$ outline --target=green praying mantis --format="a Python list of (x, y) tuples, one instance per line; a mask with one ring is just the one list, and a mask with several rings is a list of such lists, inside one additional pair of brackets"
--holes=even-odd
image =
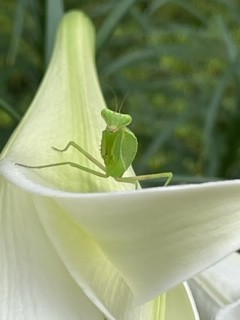
[(134, 184), (137, 190), (139, 181), (166, 178), (164, 186), (168, 185), (173, 176), (171, 172), (160, 173), (127, 177), (122, 176), (131, 165), (136, 155), (138, 147), (138, 142), (136, 137), (132, 131), (128, 127), (132, 121), (132, 117), (127, 114), (123, 114), (119, 112), (113, 111), (105, 107), (101, 112), (101, 114), (106, 124), (106, 129), (102, 132), (101, 149), (101, 154), (104, 164), (101, 163), (87, 152), (74, 141), (69, 141), (65, 148), (61, 149), (53, 147), (53, 149), (59, 152), (65, 152), (71, 147), (75, 148), (93, 163), (100, 171), (94, 170), (74, 162), (68, 161), (35, 166), (31, 166), (18, 163), (16, 165), (29, 168), (38, 169), (60, 166), (68, 165), (84, 171), (102, 178), (106, 178), (111, 177), (118, 182), (121, 182)]

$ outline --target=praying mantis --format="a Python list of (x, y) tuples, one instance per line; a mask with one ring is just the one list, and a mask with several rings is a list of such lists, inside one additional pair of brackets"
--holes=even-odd
[(138, 142), (136, 137), (132, 131), (128, 127), (132, 121), (132, 116), (105, 108), (100, 113), (106, 124), (106, 129), (102, 132), (101, 149), (101, 154), (104, 164), (104, 165), (86, 151), (74, 141), (69, 141), (67, 145), (63, 149), (53, 148), (56, 152), (65, 152), (71, 147), (75, 148), (96, 166), (99, 170), (94, 170), (74, 162), (67, 161), (36, 166), (31, 166), (18, 163), (16, 165), (28, 168), (39, 169), (68, 165), (84, 171), (102, 178), (106, 178), (111, 177), (118, 182), (130, 183), (135, 185), (135, 189), (138, 189), (138, 181), (166, 178), (164, 186), (168, 185), (173, 176), (171, 172), (160, 173), (127, 177), (122, 176), (131, 165), (136, 155), (138, 147)]

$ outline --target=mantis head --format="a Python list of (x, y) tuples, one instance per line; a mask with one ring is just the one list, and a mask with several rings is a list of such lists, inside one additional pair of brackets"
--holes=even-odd
[(101, 114), (106, 123), (108, 129), (110, 129), (113, 133), (121, 128), (126, 127), (132, 122), (132, 118), (130, 115), (126, 114), (122, 114), (111, 110), (107, 108), (106, 108), (101, 111)]

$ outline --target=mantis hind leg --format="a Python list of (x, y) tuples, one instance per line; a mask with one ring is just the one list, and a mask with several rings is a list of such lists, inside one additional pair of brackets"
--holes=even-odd
[(104, 173), (99, 172), (86, 167), (80, 165), (76, 163), (67, 161), (68, 162), (62, 162), (49, 164), (36, 166), (31, 166), (23, 164), (17, 163), (15, 163), (15, 165), (28, 168), (37, 169), (41, 169), (45, 168), (61, 166), (68, 165), (76, 168), (86, 172), (90, 173), (99, 177), (106, 178), (107, 178), (106, 174)]
[(138, 182), (140, 181), (144, 181), (149, 180), (166, 178), (167, 179), (165, 183), (164, 182), (164, 186), (167, 186), (170, 182), (173, 176), (174, 175), (170, 172), (165, 172), (163, 173), (152, 174), (146, 175), (142, 175), (138, 176), (128, 177), (115, 178), (116, 181), (120, 182), (131, 183), (135, 184), (135, 188), (138, 189)]
[(96, 159), (92, 156), (86, 151), (76, 143), (73, 141), (69, 141), (67, 145), (62, 149), (59, 149), (55, 147), (51, 147), (56, 151), (61, 152), (65, 152), (71, 147), (75, 148), (77, 150), (102, 170), (105, 172), (106, 170), (104, 166)]

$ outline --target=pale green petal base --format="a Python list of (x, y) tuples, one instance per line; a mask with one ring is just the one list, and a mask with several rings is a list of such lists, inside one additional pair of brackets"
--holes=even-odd
[(188, 286), (185, 282), (175, 288), (169, 291), (168, 291), (167, 295), (166, 304), (165, 320), (200, 320), (198, 314), (192, 295)]
[(187, 320), (199, 320), (198, 314), (192, 295), (188, 286), (185, 282), (175, 288), (160, 296), (148, 302), (143, 305), (137, 307), (128, 313), (124, 320)]

